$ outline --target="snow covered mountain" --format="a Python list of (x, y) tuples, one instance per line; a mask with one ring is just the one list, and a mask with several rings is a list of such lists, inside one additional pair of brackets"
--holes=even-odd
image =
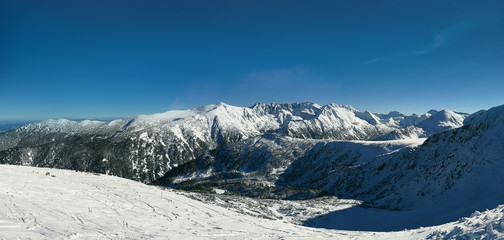
[(48, 120), (31, 124), (0, 134), (0, 162), (5, 163), (74, 169), (103, 173), (149, 182), (163, 176), (172, 168), (200, 157), (210, 150), (218, 149), (230, 143), (245, 142), (249, 139), (269, 134), (302, 139), (358, 140), (372, 139), (421, 120), (427, 116), (394, 114), (382, 115), (365, 112), (360, 112), (349, 106), (332, 104), (322, 106), (312, 103), (279, 104), (275, 103), (268, 104), (258, 103), (249, 108), (236, 107), (221, 103), (188, 110), (176, 111), (150, 115), (143, 115), (127, 120), (115, 120), (110, 122), (94, 121)]
[[(346, 198), (364, 200), (364, 205), (373, 207), (409, 211), (403, 221), (414, 225), (421, 222), (423, 226), (436, 225), (467, 216), (473, 211), (495, 208), (504, 198), (504, 179), (500, 173), (504, 170), (503, 160), (504, 152), (504, 105), (476, 113), (467, 118), (463, 127), (442, 132), (427, 138), (381, 141), (343, 141), (291, 138), (278, 135), (266, 135), (227, 145), (196, 160), (177, 167), (159, 180), (162, 184), (189, 189), (219, 188), (232, 193), (238, 192), (248, 196), (261, 197), (279, 196), (288, 199), (308, 198), (318, 196), (321, 192), (300, 192), (299, 189), (310, 190), (320, 190)], [(436, 212), (444, 215), (433, 218)], [(290, 192), (294, 187), (298, 191)]]
[[(503, 161), (504, 151), (504, 105), (469, 116), (462, 127), (431, 136), (421, 145), (415, 148), (404, 148), (399, 151), (367, 157), (362, 154), (348, 154), (340, 150), (343, 154), (335, 154), (334, 147), (315, 149), (310, 155), (294, 163), (280, 177), (280, 182), (304, 188), (320, 188), (343, 197), (362, 200), (371, 206), (390, 209), (398, 209), (409, 211), (400, 222), (428, 226), (455, 220), (476, 210), (482, 211), (493, 208), (502, 203), (504, 196), (504, 179), (501, 174), (504, 169)], [(363, 224), (363, 219), (352, 224)], [(349, 216), (359, 211), (350, 211)], [(337, 219), (346, 219), (344, 214)], [(346, 151), (352, 148), (344, 147)], [(368, 149), (362, 152), (370, 153)]]
[[(476, 210), (481, 211), (497, 207), (504, 200), (504, 178), (501, 173), (504, 169), (504, 105), (474, 114), (467, 118), (463, 127), (439, 133), (430, 137), (419, 147), (378, 155), (372, 158), (357, 157), (352, 161), (354, 155), (342, 155), (332, 154), (330, 149), (315, 151), (308, 157), (291, 165), (280, 178), (284, 182), (303, 188), (320, 188), (342, 197), (361, 200), (368, 206), (406, 211), (407, 213), (400, 222), (428, 226), (453, 221)], [(339, 215), (337, 219), (344, 219), (348, 215), (359, 214), (359, 210), (350, 210), (348, 214)], [(368, 225), (381, 220), (372, 217)], [(382, 220), (390, 218), (390, 213), (386, 213)], [(356, 225), (367, 222), (360, 220)]]
[(389, 133), (379, 137), (374, 140), (384, 140), (407, 139), (423, 138), (444, 131), (461, 127), (464, 120), (470, 114), (462, 113), (457, 113), (446, 109), (439, 111), (432, 110), (422, 116), (418, 117), (416, 121), (412, 120), (407, 121), (414, 124), (403, 126), (405, 127), (394, 130)]
[(36, 121), (30, 121), (24, 120), (26, 121), (18, 120), (19, 121), (13, 120), (7, 120), (5, 121), (0, 121), (0, 133), (8, 131), (12, 129), (26, 125)]
[[(430, 112), (423, 115), (406, 116), (399, 113), (379, 114), (358, 111), (348, 106), (331, 104), (323, 106), (310, 103), (290, 104), (257, 104), (249, 108), (233, 107), (222, 103), (183, 111), (174, 111), (109, 122), (89, 121), (50, 120), (32, 124), (0, 134), (0, 162), (4, 163), (76, 169), (119, 176), (137, 180), (202, 192), (215, 192), (259, 198), (282, 199), (310, 199), (326, 195), (335, 195), (361, 202), (361, 206), (373, 209), (354, 207), (316, 218), (303, 220), (305, 225), (332, 228), (348, 226), (348, 230), (397, 230), (422, 226), (432, 226), (454, 221), (473, 212), (496, 208), (504, 198), (504, 179), (500, 173), (504, 170), (504, 105), (476, 113), (469, 116), (447, 110)], [(375, 217), (355, 220), (348, 217), (370, 212)], [(454, 230), (435, 235), (459, 234)], [(375, 225), (391, 218), (397, 221)], [(375, 209), (402, 210), (389, 211)]]
[(425, 132), (433, 134), (452, 129), (458, 128), (462, 126), (465, 118), (470, 114), (458, 113), (446, 109), (436, 112), (430, 111), (431, 115), (430, 117), (416, 124), (416, 126), (422, 128)]
[[(116, 120), (109, 122), (91, 121), (49, 120), (32, 124), (0, 134), (0, 162), (5, 163), (74, 169), (114, 175), (142, 181), (192, 189), (197, 188), (210, 189), (219, 185), (225, 190), (249, 196), (292, 198), (309, 198), (326, 194), (336, 194), (347, 197), (357, 198), (376, 203), (385, 180), (402, 173), (397, 170), (408, 166), (389, 163), (399, 158), (410, 158), (408, 154), (423, 142), (425, 138), (384, 141), (364, 141), (396, 131), (421, 128), (424, 135), (458, 126), (465, 115), (446, 110), (418, 115), (407, 116), (394, 112), (385, 115), (358, 111), (349, 106), (332, 104), (321, 106), (311, 103), (283, 104), (256, 104), (249, 108), (236, 107), (222, 103), (183, 111), (173, 111), (151, 115), (143, 115), (127, 120)], [(396, 166), (384, 175), (381, 171), (390, 165)], [(390, 203), (383, 203), (388, 207), (396, 207)], [(292, 192), (291, 186), (298, 188)]]
[[(470, 115), (465, 121), (463, 127), (456, 129), (439, 133), (428, 138), (423, 144), (410, 154), (399, 156), (398, 159), (407, 159), (409, 164), (403, 166), (402, 176), (392, 185), (387, 186), (384, 190), (390, 193), (380, 201), (394, 203), (401, 208), (410, 208), (420, 206), (442, 206), (451, 202), (450, 207), (454, 210), (463, 206), (472, 206), (476, 209), (481, 210), (494, 207), (501, 203), (504, 198), (504, 177), (501, 173), (504, 169), (504, 105)], [(398, 201), (397, 195), (402, 197), (403, 201)], [(457, 199), (456, 203), (452, 199)]]

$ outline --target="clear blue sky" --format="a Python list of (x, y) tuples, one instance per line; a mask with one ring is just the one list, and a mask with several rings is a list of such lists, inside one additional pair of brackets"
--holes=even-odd
[(88, 117), (131, 116), (193, 107), (221, 102), (239, 106), (249, 106), (256, 102), (297, 102), (308, 101), (324, 104), (330, 103), (349, 104), (360, 110), (379, 112), (400, 111), (406, 113), (422, 113), (432, 109), (448, 109), (471, 112), (504, 104), (504, 1), (467, 1), (463, 0), (441, 1), (229, 1), (115, 1), (111, 0), (41, 1), (5, 0), (0, 3), (0, 119), (35, 119), (65, 117), (79, 118)]

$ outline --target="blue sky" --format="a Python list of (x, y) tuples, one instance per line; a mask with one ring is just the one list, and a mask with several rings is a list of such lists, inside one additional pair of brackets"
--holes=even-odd
[(188, 108), (221, 102), (239, 106), (249, 106), (256, 102), (310, 102), (349, 104), (360, 110), (379, 112), (400, 111), (406, 113), (422, 113), (432, 109), (448, 109), (471, 112), (504, 104), (504, 1), (203, 1), (39, 1), (7, 0), (0, 3), (0, 120), (57, 118), (123, 117)]

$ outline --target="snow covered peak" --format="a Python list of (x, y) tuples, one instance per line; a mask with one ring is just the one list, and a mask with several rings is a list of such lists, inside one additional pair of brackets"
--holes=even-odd
[(401, 117), (405, 116), (405, 115), (397, 111), (392, 111), (387, 114), (385, 115), (388, 117), (393, 117), (391, 118), (397, 117)]
[(361, 119), (365, 120), (369, 123), (373, 125), (381, 124), (380, 123), (380, 118), (375, 115), (372, 113), (368, 111), (364, 111), (366, 112), (357, 112), (355, 113), (357, 117), (361, 118)]
[(428, 112), (422, 115), (413, 114), (411, 115), (406, 115), (401, 113), (397, 111), (392, 111), (387, 114), (375, 113), (374, 113), (380, 120), (382, 123), (392, 127), (399, 128), (415, 125), (431, 116)]
[[(417, 126), (422, 128), (427, 132), (433, 133), (440, 132), (451, 129), (457, 128), (462, 126), (464, 121), (468, 114), (457, 113), (450, 110), (443, 109), (445, 110), (438, 111), (434, 113), (428, 118), (417, 124)], [(433, 112), (432, 110), (428, 112)]]
[(171, 110), (163, 113), (159, 113), (148, 115), (140, 115), (135, 118), (135, 120), (139, 121), (152, 122), (159, 122), (163, 121), (168, 122), (173, 121), (179, 119), (190, 117), (195, 115), (199, 113), (198, 109), (194, 110), (195, 109), (191, 109), (189, 110)]
[(290, 112), (295, 115), (298, 113), (305, 111), (311, 111), (314, 109), (321, 109), (321, 106), (315, 103), (307, 102), (303, 102), (301, 103), (268, 103), (270, 104), (262, 103), (258, 103), (254, 104), (251, 108), (257, 110), (265, 110), (269, 112), (270, 114), (274, 114), (278, 113), (278, 110), (282, 110)]
[(500, 144), (501, 149), (504, 149), (504, 104), (490, 109), (486, 111), (481, 111), (471, 115), (464, 121), (464, 125), (461, 129), (465, 132), (472, 132), (481, 133), (481, 137), (478, 141), (483, 144), (483, 142), (488, 142), (488, 144)]
[[(176, 141), (191, 149), (195, 149), (203, 145), (214, 148), (221, 141), (237, 141), (261, 135), (267, 133), (275, 133), (295, 138), (312, 139), (357, 140), (374, 139), (396, 130), (404, 130), (402, 132), (386, 135), (392, 138), (409, 138), (426, 137), (445, 129), (449, 129), (460, 126), (465, 116), (448, 110), (437, 112), (433, 118), (429, 118), (429, 114), (408, 116), (397, 112), (392, 112), (386, 115), (382, 114), (375, 114), (368, 111), (361, 112), (348, 105), (332, 104), (321, 106), (312, 102), (292, 103), (257, 103), (250, 107), (237, 107), (222, 103), (208, 105), (186, 110), (174, 110), (148, 115), (140, 115), (128, 120), (117, 120), (109, 122), (91, 121), (87, 120), (78, 122), (64, 119), (41, 121), (13, 131), (17, 132), (0, 135), (0, 148), (7, 149), (27, 139), (23, 136), (35, 133), (46, 135), (35, 141), (40, 144), (77, 135), (96, 136), (100, 138), (129, 139), (141, 138), (147, 141), (154, 139), (164, 139), (162, 143)], [(426, 119), (431, 120), (421, 123), (429, 130), (421, 129), (405, 129)]]
[[(372, 126), (379, 126), (379, 132), (384, 133), (400, 128), (415, 125), (422, 121), (431, 117), (429, 113), (422, 115), (415, 114), (408, 116), (398, 112), (391, 112), (388, 114), (374, 114), (368, 111), (361, 112), (348, 105), (332, 104), (321, 106), (317, 104), (309, 102), (295, 103), (256, 103), (251, 107), (247, 108), (231, 106), (222, 102), (215, 105), (209, 105), (187, 110), (174, 110), (159, 114), (145, 115), (141, 115), (135, 118), (135, 123), (140, 123), (150, 125), (164, 123), (166, 124), (174, 121), (185, 120), (199, 116), (203, 116), (208, 119), (217, 117), (220, 125), (233, 125), (237, 128), (242, 124), (250, 125), (275, 127), (275, 124), (267, 124), (262, 121), (271, 121), (277, 124), (294, 127), (294, 125), (288, 123), (294, 121), (311, 121), (315, 119), (320, 123), (311, 122), (303, 124), (303, 128), (309, 127), (314, 124), (318, 125), (322, 124), (324, 129), (344, 128), (365, 129), (375, 128)], [(429, 132), (439, 132), (441, 127), (448, 129), (459, 127), (461, 122), (465, 116), (448, 110), (430, 112), (436, 112), (436, 117), (422, 124), (429, 125)], [(269, 129), (257, 129), (251, 132), (259, 133)], [(252, 130), (248, 127), (246, 129)]]
[[(113, 136), (126, 135), (130, 136), (147, 132), (158, 136), (174, 134), (180, 139), (196, 137), (199, 141), (208, 142), (212, 137), (215, 141), (216, 133), (228, 135), (230, 139), (238, 139), (260, 135), (266, 132), (276, 132), (299, 138), (332, 139), (370, 139), (378, 137), (394, 130), (414, 125), (423, 120), (429, 118), (429, 114), (408, 116), (397, 112), (392, 112), (388, 114), (374, 114), (368, 111), (361, 112), (348, 105), (332, 104), (321, 106), (313, 102), (291, 103), (257, 103), (250, 107), (237, 107), (221, 102), (217, 104), (208, 105), (186, 110), (174, 110), (148, 115), (141, 115), (129, 120), (118, 120), (110, 122), (88, 121), (77, 122), (63, 119), (57, 120), (49, 120), (33, 124), (28, 128), (20, 131), (32, 131), (58, 133), (81, 133), (94, 134)], [(430, 127), (447, 128), (458, 127), (463, 119), (460, 115), (451, 111), (445, 110), (436, 113), (436, 117), (422, 124)], [(439, 132), (437, 128), (429, 132)], [(401, 136), (406, 134), (396, 134), (392, 136)]]
[[(136, 121), (153, 122), (169, 122), (187, 118), (193, 117), (198, 114), (205, 114), (212, 111), (220, 111), (218, 109), (238, 108), (227, 104), (222, 102), (219, 103), (201, 106), (196, 108), (184, 110), (170, 110), (163, 113), (158, 113), (146, 115), (140, 115), (134, 118)], [(220, 110), (221, 112), (226, 110)]]
[(423, 138), (430, 136), (434, 134), (448, 130), (457, 128), (462, 126), (464, 120), (467, 116), (467, 114), (454, 112), (446, 109), (441, 111), (431, 110), (427, 114), (419, 115), (413, 114), (409, 116), (404, 115), (399, 117), (389, 118), (389, 125), (393, 125), (402, 126), (402, 128), (396, 129), (389, 133), (379, 137), (375, 140), (389, 140), (400, 139)]
[(499, 105), (501, 106), (494, 107), (486, 111), (482, 110), (475, 113), (467, 117), (464, 122), (464, 125), (478, 125), (483, 124), (487, 125), (491, 124), (496, 125), (500, 125), (504, 124), (503, 117), (504, 119), (504, 105)]
[(432, 115), (438, 113), (439, 111), (432, 109), (427, 112), (428, 113)]
[(345, 105), (330, 103), (332, 104), (330, 104), (323, 106), (323, 109), (336, 109), (341, 108), (346, 109), (352, 112), (358, 112), (358, 110), (357, 110), (351, 106), (349, 105)]

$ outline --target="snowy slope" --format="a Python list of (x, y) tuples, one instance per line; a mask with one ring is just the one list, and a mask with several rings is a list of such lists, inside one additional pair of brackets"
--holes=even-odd
[[(427, 226), (453, 221), (463, 216), (468, 216), (471, 212), (494, 208), (503, 203), (504, 195), (504, 157), (504, 105), (471, 115), (465, 122), (463, 127), (439, 133), (428, 138), (422, 145), (411, 151), (403, 151), (388, 157), (380, 157), (356, 170), (352, 171), (348, 170), (337, 173), (328, 173), (328, 177), (322, 178), (327, 182), (331, 182), (325, 179), (335, 179), (337, 184), (325, 186), (330, 189), (338, 189), (344, 196), (366, 201), (370, 206), (402, 210), (393, 215), (389, 213), (381, 214), (376, 213), (377, 219), (369, 218), (360, 222), (362, 229), (368, 229), (373, 222), (381, 222), (385, 219), (397, 219), (402, 224), (412, 226), (418, 225)], [(344, 214), (329, 216), (340, 219), (345, 216), (358, 215), (360, 210), (356, 209)], [(355, 185), (346, 184), (342, 190), (340, 181), (348, 178), (357, 180), (351, 181)], [(323, 175), (325, 171), (321, 170), (318, 175)], [(302, 184), (311, 184), (308, 180)], [(409, 214), (403, 215), (403, 210)]]
[[(383, 199), (390, 199), (399, 196), (406, 201), (402, 201), (396, 205), (402, 208), (422, 206), (421, 205), (446, 207), (442, 204), (448, 204), (450, 209), (456, 210), (470, 206), (474, 209), (482, 210), (494, 207), (501, 203), (504, 198), (504, 178), (501, 173), (504, 169), (504, 105), (470, 116), (465, 122), (463, 127), (457, 129), (436, 134), (425, 141), (423, 145), (410, 154), (399, 157), (408, 161), (408, 167), (404, 166), (401, 179), (392, 186), (387, 186), (393, 193)], [(455, 203), (452, 199), (458, 199)]]
[(420, 127), (416, 126), (406, 126), (406, 127), (395, 130), (392, 131), (386, 134), (374, 139), (374, 140), (381, 141), (391, 140), (404, 139), (409, 139), (424, 138), (429, 136), (429, 135), (425, 130)]
[(278, 220), (270, 220), (237, 213), (222, 207), (206, 204), (179, 194), (175, 191), (142, 184), (137, 182), (115, 177), (63, 170), (4, 165), (0, 165), (0, 239), (168, 239), (311, 239), (315, 238), (332, 239), (455, 239), (461, 237), (476, 239), (487, 237), (496, 239), (504, 237), (503, 230), (504, 205), (482, 213), (478, 212), (469, 217), (439, 226), (388, 233), (384, 232), (344, 231), (305, 227)]
[(165, 190), (120, 178), (52, 169), (34, 168), (0, 165), (0, 205), (0, 238), (11, 239), (116, 239), (167, 238), (174, 239), (191, 238), (212, 239), (235, 238), (277, 238), (281, 236), (308, 238), (313, 235), (329, 238), (337, 234), (286, 224), (282, 222), (255, 218), (230, 211), (220, 207), (214, 207), (180, 195), (170, 190)]
[(363, 200), (374, 206), (396, 209), (434, 208), (445, 213), (447, 218), (452, 218), (466, 214), (472, 211), (493, 208), (502, 203), (504, 196), (504, 175), (500, 174), (504, 169), (504, 105), (469, 116), (463, 127), (438, 133), (430, 137), (422, 144), (416, 140), (421, 146), (395, 149), (390, 147), (391, 141), (376, 142), (381, 143), (391, 151), (378, 154), (373, 152), (371, 148), (357, 147), (348, 142), (343, 151), (321, 144), (322, 150), (309, 150), (304, 158), (293, 163), (280, 177), (283, 181), (305, 188), (320, 188), (341, 196)]

